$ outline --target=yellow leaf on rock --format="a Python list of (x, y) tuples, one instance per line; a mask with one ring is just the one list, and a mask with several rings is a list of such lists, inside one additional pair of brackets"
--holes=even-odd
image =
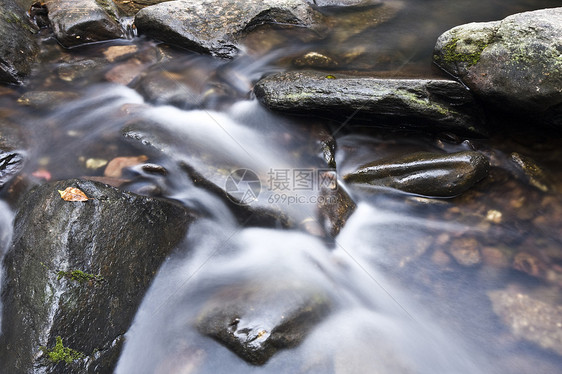
[(71, 187), (67, 187), (64, 191), (58, 190), (59, 194), (60, 194), (62, 199), (66, 201), (86, 201), (90, 199), (85, 195), (85, 193), (84, 192), (77, 188)]

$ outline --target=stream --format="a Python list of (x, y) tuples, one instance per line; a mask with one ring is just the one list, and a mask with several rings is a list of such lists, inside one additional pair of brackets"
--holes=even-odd
[[(515, 337), (494, 311), (490, 295), (496, 290), (514, 290), (555, 305), (562, 304), (562, 193), (562, 139), (499, 132), (488, 139), (460, 139), (446, 134), (437, 136), (356, 128), (324, 118), (289, 117), (267, 111), (251, 94), (252, 85), (265, 74), (299, 68), (291, 61), (304, 51), (321, 50), (343, 56), (360, 49), (363, 57), (343, 60), (338, 69), (388, 77), (447, 77), (430, 63), (436, 36), (456, 25), (469, 22), (495, 20), (517, 12), (560, 5), (560, 1), (502, 0), (486, 1), (389, 1), (392, 17), (369, 27), (360, 26), (364, 15), (330, 10), (334, 26), (331, 36), (323, 41), (300, 41), (287, 30), (264, 27), (248, 38), (245, 52), (233, 60), (221, 60), (166, 46), (139, 36), (65, 50), (46, 34), (42, 34), (42, 63), (24, 88), (0, 88), (0, 117), (18, 118), (25, 132), (28, 159), (21, 173), (35, 184), (74, 177), (104, 177), (104, 168), (113, 158), (146, 156), (146, 162), (164, 167), (167, 173), (133, 173), (122, 187), (137, 193), (172, 198), (196, 212), (200, 218), (190, 227), (186, 238), (160, 268), (133, 321), (115, 373), (433, 373), (548, 374), (560, 371), (562, 357), (527, 340)], [(336, 237), (327, 239), (306, 224), (316, 213), (325, 161), (318, 151), (314, 129), (327, 127), (337, 142), (335, 157), (339, 177), (382, 155), (391, 157), (409, 152), (479, 150), (492, 159), (492, 177), (459, 197), (438, 200), (387, 189), (361, 189), (346, 185), (338, 176), (337, 184), (358, 206)], [(300, 291), (329, 300), (329, 311), (296, 347), (279, 350), (265, 365), (251, 365), (227, 348), (199, 332), (195, 326), (210, 299), (227, 291), (250, 288), (259, 300), (281, 308), (302, 296)], [(214, 191), (193, 183), (185, 171), (185, 164), (198, 171), (215, 168), (226, 189), (249, 197), (248, 203), (282, 210), (297, 226), (287, 229), (244, 219)], [(9, 247), (14, 204), (23, 186), (0, 190), (0, 259)], [(543, 169), (552, 188), (545, 190), (510, 164), (513, 154), (530, 156)], [(124, 129), (139, 123), (158, 123), (161, 134), (147, 148), (123, 136)], [(298, 188), (294, 171), (309, 172), (315, 179), (311, 188)], [(243, 171), (259, 178), (230, 186), (228, 177)], [(146, 88), (135, 77), (141, 74), (162, 78), (161, 84)], [(258, 309), (265, 326), (274, 325), (278, 316)], [(47, 100), (29, 93), (53, 90), (64, 94)], [(467, 247), (479, 249), (478, 259), (468, 265), (462, 258), (474, 255)], [(287, 189), (281, 192), (271, 186), (286, 175)], [(460, 260), (449, 249), (457, 246)]]

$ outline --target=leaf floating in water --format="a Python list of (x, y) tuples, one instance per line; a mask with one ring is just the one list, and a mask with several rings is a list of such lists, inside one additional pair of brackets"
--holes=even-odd
[(64, 191), (58, 190), (59, 194), (60, 194), (62, 199), (66, 201), (86, 201), (90, 199), (85, 195), (85, 193), (84, 192), (77, 188), (71, 187), (67, 187)]

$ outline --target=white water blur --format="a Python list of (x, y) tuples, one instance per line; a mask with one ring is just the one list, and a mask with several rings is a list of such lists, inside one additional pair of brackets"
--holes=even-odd
[[(3, 258), (9, 247), (12, 239), (12, 228), (13, 214), (9, 206), (4, 202), (0, 201), (0, 294), (3, 287), (4, 277), (4, 273)], [(2, 300), (0, 297), (0, 335), (2, 331)]]
[[(337, 240), (335, 248), (329, 248), (319, 239), (300, 232), (250, 228), (243, 229), (234, 225), (217, 227), (212, 221), (199, 222), (191, 228), (188, 243), (163, 266), (146, 296), (126, 337), (126, 344), (115, 373), (150, 372), (159, 373), (172, 362), (177, 364), (174, 370), (193, 365), (201, 367), (187, 373), (321, 372), (328, 361), (336, 373), (448, 373), (469, 374), (494, 372), (486, 359), (459, 336), (436, 323), (429, 312), (416, 302), (407, 290), (399, 287), (371, 261), (365, 258), (367, 253), (376, 249), (376, 243), (365, 241), (361, 234), (368, 226), (370, 230), (388, 215), (392, 221), (392, 214), (361, 204)], [(202, 337), (194, 328), (199, 313), (209, 298), (223, 287), (250, 282), (253, 287), (266, 287), (273, 282), (298, 282), (310, 289), (321, 289), (333, 301), (330, 315), (314, 329), (301, 345), (293, 349), (280, 351), (263, 367), (251, 366), (212, 340)]]

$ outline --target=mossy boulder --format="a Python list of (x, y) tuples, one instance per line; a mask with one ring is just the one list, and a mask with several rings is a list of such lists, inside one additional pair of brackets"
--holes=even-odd
[(341, 123), (350, 123), (361, 122), (362, 126), (385, 127), (405, 127), (427, 131), (448, 131), (464, 135), (481, 136), (486, 134), (479, 108), (468, 90), (460, 83), (448, 80), (412, 79), (387, 79), (339, 74), (330, 74), (311, 71), (296, 71), (271, 75), (259, 81), (254, 88), (255, 95), (265, 106), (274, 111), (300, 115), (315, 115), (332, 118)]
[(562, 8), (553, 8), (512, 15), (500, 21), (462, 25), (447, 31), (438, 38), (434, 52), (434, 62), (444, 70), (457, 77), (482, 99), (498, 108), (534, 116), (541, 114), (553, 124), (562, 128), (562, 31)]
[[(184, 237), (194, 216), (183, 207), (167, 201), (135, 195), (95, 182), (73, 179), (39, 186), (21, 198), (15, 219), (13, 243), (4, 260), (6, 280), (2, 292), (3, 304), (3, 333), (0, 337), (0, 373), (111, 373), (119, 355), (125, 334), (147, 289), (163, 260)], [(91, 200), (83, 202), (64, 201), (57, 191), (70, 186), (81, 189)]]
[(2, 11), (0, 17), (0, 35), (2, 42), (0, 45), (0, 83), (19, 84), (23, 83), (24, 78), (29, 75), (38, 53), (38, 44), (34, 37), (37, 28), (31, 23), (23, 8), (12, 0), (7, 0), (2, 2)]

